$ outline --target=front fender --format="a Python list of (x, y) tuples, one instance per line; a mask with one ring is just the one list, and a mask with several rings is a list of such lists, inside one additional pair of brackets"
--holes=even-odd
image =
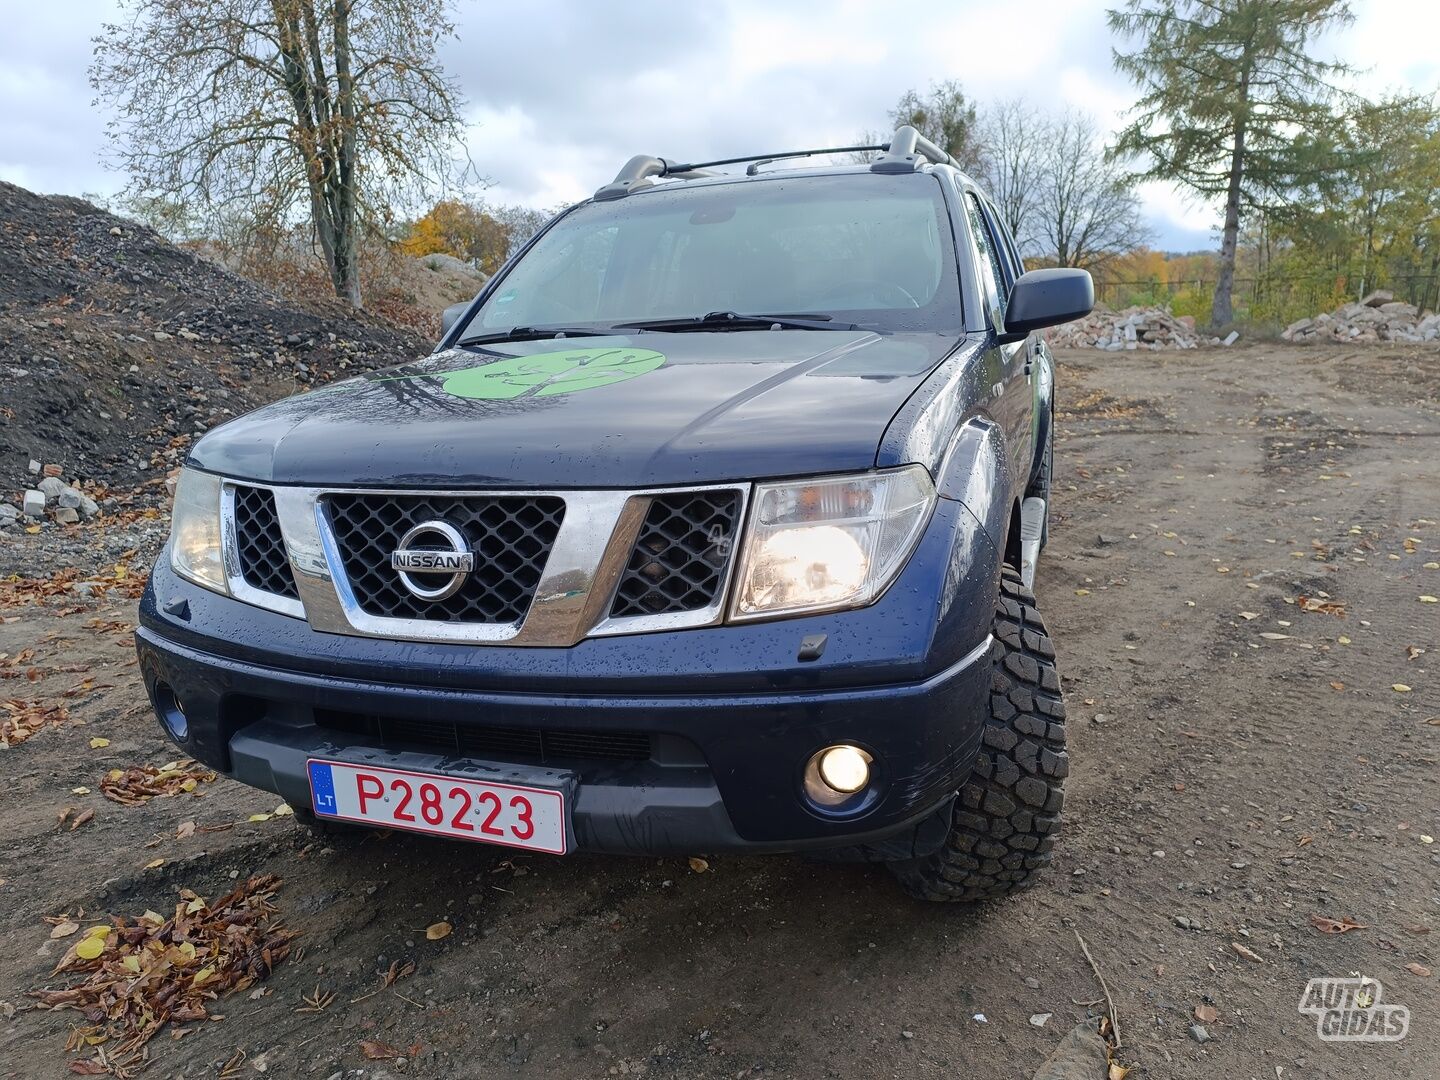
[(1034, 384), (1033, 415), (1035, 419), (1033, 429), (1035, 454), (1030, 478), (1032, 482), (1042, 466), (1044, 448), (1052, 433), (1055, 378), (1055, 360), (1047, 344), (1042, 340), (1037, 347)]
[(962, 424), (939, 467), (935, 479), (938, 496), (960, 502), (977, 521), (996, 549), (1002, 553), (1005, 549), (1013, 499), (1003, 433), (997, 423), (977, 414)]

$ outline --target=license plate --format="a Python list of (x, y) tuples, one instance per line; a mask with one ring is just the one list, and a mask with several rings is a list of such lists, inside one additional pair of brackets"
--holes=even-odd
[(467, 778), (311, 759), (306, 763), (316, 816), (559, 854), (566, 852), (566, 809), (563, 793), (557, 790), (479, 781)]

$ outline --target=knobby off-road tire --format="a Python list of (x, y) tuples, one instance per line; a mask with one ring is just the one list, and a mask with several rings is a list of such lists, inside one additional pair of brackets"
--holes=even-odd
[(1064, 720), (1065, 714), (1053, 647), (1035, 605), (1033, 593), (1021, 583), (1019, 572), (1005, 565), (993, 623), (991, 691), (981, 746), (973, 771), (955, 801), (951, 831), (944, 846), (932, 856), (889, 863), (905, 890), (917, 898), (935, 901), (978, 901), (1005, 896), (1029, 884), (1035, 875), (1049, 863), (1063, 803), (1063, 782), (1069, 771)]

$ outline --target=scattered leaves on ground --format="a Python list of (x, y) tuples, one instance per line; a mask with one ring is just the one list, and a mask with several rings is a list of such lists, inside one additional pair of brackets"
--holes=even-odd
[(158, 796), (172, 796), (184, 793), (197, 794), (198, 784), (213, 782), (216, 778), (216, 773), (188, 759), (183, 759), (160, 766), (146, 765), (110, 770), (102, 779), (100, 785), (102, 793), (110, 800), (128, 806), (141, 805)]
[(9, 748), (21, 744), (38, 731), (63, 724), (69, 719), (68, 709), (60, 705), (47, 705), (41, 702), (10, 699), (0, 702), (0, 748)]
[(1322, 933), (1329, 934), (1341, 934), (1358, 929), (1366, 929), (1369, 925), (1359, 923), (1349, 916), (1339, 920), (1313, 913), (1310, 917), (1311, 924)]
[[(213, 903), (184, 888), (170, 919), (150, 910), (135, 918), (115, 917), (109, 923), (93, 926), (64, 955), (51, 974), (81, 975), (82, 981), (62, 989), (39, 988), (28, 992), (45, 1009), (77, 1009), (95, 1028), (92, 1035), (112, 1043), (111, 1055), (132, 1055), (152, 1039), (167, 1022), (177, 1024), (213, 1019), (209, 1006), (222, 995), (244, 990), (265, 977), (288, 956), (295, 932), (284, 928), (271, 901), (281, 882), (275, 875), (257, 875)], [(106, 1064), (100, 1046), (95, 1061)]]

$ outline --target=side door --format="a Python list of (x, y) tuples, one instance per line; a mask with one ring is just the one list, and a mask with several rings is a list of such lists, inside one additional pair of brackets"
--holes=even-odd
[[(1022, 492), (1028, 481), (1033, 454), (1031, 435), (1032, 404), (1029, 381), (1031, 339), (996, 346), (999, 356), (998, 384), (994, 389), (993, 414), (1005, 431), (1007, 455), (1014, 471), (1013, 479), (1017, 490)], [(981, 198), (973, 191), (966, 191), (964, 197), (971, 228), (978, 250), (978, 264), (983, 292), (988, 300), (993, 328), (997, 334), (1003, 333), (1006, 302), (1015, 274), (1002, 250)]]

